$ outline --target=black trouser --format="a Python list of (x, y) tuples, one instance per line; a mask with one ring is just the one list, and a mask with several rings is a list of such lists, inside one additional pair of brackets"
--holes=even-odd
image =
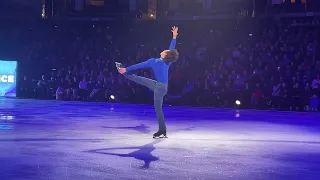
[(167, 94), (168, 86), (168, 85), (164, 83), (158, 82), (154, 80), (132, 74), (125, 73), (124, 76), (128, 79), (144, 86), (150, 89), (154, 92), (154, 105), (159, 125), (159, 130), (161, 131), (166, 130), (166, 128), (163, 111), (162, 107), (163, 105), (163, 99), (166, 94)]

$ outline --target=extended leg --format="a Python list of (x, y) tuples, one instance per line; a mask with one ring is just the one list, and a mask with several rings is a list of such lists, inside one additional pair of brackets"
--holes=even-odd
[[(151, 79), (135, 75), (135, 74), (126, 73), (122, 74), (128, 79), (135, 82), (148, 88), (152, 90), (153, 92), (154, 88), (154, 87), (156, 83), (157, 82)], [(117, 63), (115, 63), (118, 70), (123, 67), (121, 63), (115, 62)]]
[(153, 92), (154, 88), (154, 87), (156, 83), (156, 81), (151, 79), (139, 76), (138, 76), (135, 74), (130, 74), (127, 73), (123, 74), (126, 78), (137, 83), (146, 87), (152, 90)]

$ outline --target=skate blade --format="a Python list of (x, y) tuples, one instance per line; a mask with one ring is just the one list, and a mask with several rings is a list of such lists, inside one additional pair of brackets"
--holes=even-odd
[(120, 69), (122, 66), (122, 64), (117, 62), (115, 62), (117, 68)]
[(167, 136), (153, 136), (154, 139), (157, 139), (168, 138)]

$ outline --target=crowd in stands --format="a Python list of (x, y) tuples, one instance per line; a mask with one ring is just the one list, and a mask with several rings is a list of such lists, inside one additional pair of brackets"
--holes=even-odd
[[(302, 111), (319, 111), (320, 85), (319, 21), (315, 18), (287, 18), (283, 19), (265, 18), (263, 19), (250, 19), (179, 21), (114, 22), (102, 23), (75, 22), (59, 23), (11, 24), (6, 29), (2, 29), (7, 35), (0, 38), (8, 39), (7, 43), (0, 42), (3, 47), (1, 53), (8, 58), (14, 58), (19, 60), (19, 72), (21, 76), (19, 87), (19, 96), (27, 98), (66, 100), (77, 101), (99, 101), (106, 102), (110, 101), (132, 103), (151, 103), (153, 99), (152, 93), (147, 89), (125, 79), (115, 68), (115, 61), (120, 62), (127, 66), (144, 61), (152, 57), (158, 57), (161, 51), (168, 48), (171, 38), (170, 28), (174, 25), (179, 26), (179, 34), (177, 48), (180, 54), (179, 60), (170, 67), (169, 91), (165, 101), (167, 104), (199, 106), (224, 107), (235, 107), (235, 100), (239, 100), (244, 108), (293, 110)], [(151, 70), (143, 70), (136, 73), (145, 77), (154, 78)], [(23, 26), (23, 28), (12, 28), (17, 26)]]

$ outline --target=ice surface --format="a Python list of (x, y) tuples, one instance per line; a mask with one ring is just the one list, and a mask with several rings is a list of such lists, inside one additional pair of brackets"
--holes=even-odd
[(215, 179), (258, 180), (262, 179), (279, 180), (289, 179), (306, 180), (319, 179), (320, 171), (320, 113), (281, 112), (269, 111), (173, 107), (164, 107), (168, 130), (168, 139), (152, 140), (152, 135), (157, 129), (157, 122), (152, 105), (133, 105), (75, 102), (47, 101), (12, 99), (0, 99), (0, 180), (89, 180), (124, 180), (128, 179), (147, 180), (160, 180)]

